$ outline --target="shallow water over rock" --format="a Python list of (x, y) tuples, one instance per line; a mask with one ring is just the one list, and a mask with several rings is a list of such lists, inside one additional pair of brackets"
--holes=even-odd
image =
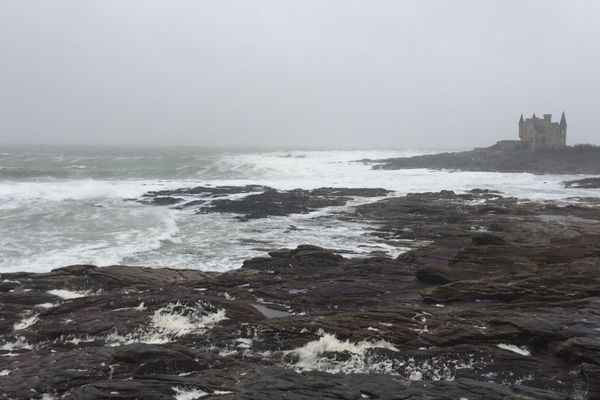
[(290, 312), (277, 309), (265, 306), (266, 305), (258, 304), (253, 304), (252, 306), (258, 310), (264, 316), (269, 319), (276, 318), (284, 318), (289, 316), (292, 315)]

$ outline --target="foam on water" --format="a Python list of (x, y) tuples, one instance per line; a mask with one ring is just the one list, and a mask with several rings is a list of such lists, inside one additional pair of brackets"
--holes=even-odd
[(119, 264), (128, 256), (160, 248), (164, 241), (177, 241), (177, 213), (165, 208), (145, 206), (119, 199), (114, 201), (106, 201), (100, 205), (83, 201), (42, 202), (34, 209), (25, 208), (20, 212), (10, 212), (5, 219), (7, 225), (0, 225), (0, 272), (17, 271), (44, 271), (54, 268), (74, 264), (98, 264), (102, 265)]
[(59, 304), (51, 303), (41, 303), (34, 306), (37, 307), (47, 309), (53, 308), (57, 306)]
[(511, 351), (511, 352), (525, 356), (530, 356), (531, 354), (529, 350), (524, 346), (520, 347), (515, 345), (509, 344), (498, 344), (497, 347), (504, 350)]
[(447, 190), (465, 191), (477, 188), (499, 190), (507, 195), (532, 199), (562, 199), (573, 196), (584, 196), (592, 194), (589, 190), (574, 189), (565, 190), (560, 184), (565, 180), (581, 177), (570, 175), (537, 175), (521, 173), (466, 172), (456, 171), (433, 171), (425, 169), (393, 170), (372, 170), (371, 165), (355, 161), (365, 159), (381, 159), (395, 157), (404, 157), (437, 152), (433, 151), (405, 150), (401, 151), (301, 151), (237, 154), (224, 155), (223, 159), (228, 168), (236, 170), (246, 168), (251, 171), (248, 179), (239, 178), (235, 179), (210, 179), (217, 184), (243, 184), (258, 183), (282, 189), (304, 188), (309, 189), (327, 186), (344, 187), (382, 187), (396, 191), (399, 195), (417, 192)]
[[(78, 298), (87, 297), (93, 294), (91, 291), (75, 291), (64, 289), (53, 289), (48, 291), (49, 294), (59, 297), (66, 300)], [(41, 307), (46, 307), (46, 304), (40, 304)], [(52, 307), (51, 303), (48, 308)]]
[[(332, 373), (346, 373), (355, 372), (360, 373), (369, 363), (366, 359), (368, 350), (378, 348), (387, 349), (396, 352), (399, 350), (387, 341), (379, 340), (374, 342), (364, 341), (353, 343), (348, 340), (344, 341), (340, 341), (335, 335), (323, 332), (318, 340), (312, 341), (299, 348), (287, 352), (294, 354), (298, 359), (294, 365), (295, 369), (302, 371), (320, 370)], [(323, 353), (332, 353), (335, 352), (345, 352), (350, 353), (351, 357), (343, 361), (335, 361), (322, 357)]]
[[(317, 333), (321, 336), (318, 340), (309, 342), (301, 347), (283, 352), (287, 356), (292, 356), (296, 360), (292, 363), (285, 363), (284, 366), (292, 368), (299, 372), (316, 370), (331, 373), (355, 374), (353, 373), (367, 374), (371, 373), (401, 376), (409, 380), (453, 380), (458, 370), (475, 368), (486, 363), (483, 359), (477, 360), (471, 358), (464, 360), (433, 356), (418, 360), (414, 357), (403, 356), (397, 348), (390, 343), (382, 339), (370, 341), (366, 340), (354, 342), (348, 340), (342, 341), (332, 334), (321, 331)], [(339, 352), (341, 357), (332, 356)]]
[(21, 336), (15, 338), (15, 340), (11, 342), (7, 342), (0, 346), (0, 350), (8, 351), (11, 352), (15, 350), (30, 350), (34, 347), (33, 346), (27, 342), (26, 338), (25, 338)]
[(126, 344), (137, 343), (160, 344), (169, 342), (176, 338), (193, 334), (202, 334), (227, 318), (223, 309), (213, 309), (209, 304), (199, 301), (195, 305), (191, 306), (180, 304), (179, 302), (170, 304), (155, 311), (152, 316), (150, 322), (145, 326), (140, 327), (135, 331), (123, 335), (115, 332), (107, 336), (106, 341), (110, 346), (117, 346)]
[(198, 388), (173, 387), (172, 389), (175, 393), (174, 400), (192, 400), (207, 396), (210, 394)]
[[(499, 190), (505, 195), (536, 200), (561, 200), (575, 196), (598, 196), (600, 191), (561, 187), (561, 182), (581, 176), (514, 174), (475, 172), (431, 171), (422, 169), (389, 171), (371, 169), (370, 165), (354, 161), (364, 159), (376, 159), (424, 154), (433, 151), (284, 151), (262, 152), (219, 152), (196, 149), (43, 149), (14, 149), (1, 158), (4, 171), (0, 173), (0, 272), (29, 271), (40, 272), (71, 264), (136, 264), (223, 271), (239, 267), (244, 259), (264, 254), (268, 250), (308, 243), (347, 251), (346, 255), (379, 251), (395, 256), (406, 249), (398, 244), (385, 243), (370, 235), (368, 225), (337, 221), (331, 214), (352, 207), (333, 207), (310, 214), (268, 218), (241, 223), (228, 214), (195, 215), (192, 210), (179, 210), (136, 203), (128, 199), (137, 199), (148, 191), (207, 185), (234, 185), (261, 184), (283, 189), (328, 187), (381, 187), (396, 191), (397, 195), (446, 189), (462, 192), (475, 188)], [(13, 173), (18, 168), (26, 172)], [(364, 202), (376, 199), (359, 199)]]
[(29, 327), (35, 324), (38, 320), (39, 314), (35, 314), (28, 316), (24, 316), (22, 320), (18, 322), (13, 325), (13, 330), (16, 331), (27, 329)]

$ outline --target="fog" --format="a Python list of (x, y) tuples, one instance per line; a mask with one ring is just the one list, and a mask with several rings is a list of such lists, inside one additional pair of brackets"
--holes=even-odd
[(492, 145), (496, 140), (516, 138), (519, 115), (551, 113), (556, 121), (564, 109), (568, 124), (568, 143), (600, 143), (600, 117), (598, 99), (600, 87), (600, 1), (508, 0), (371, 1), (341, 0), (208, 0), (204, 1), (106, 0), (66, 1), (0, 0), (0, 143), (135, 145), (165, 145), (406, 148), (455, 148)]

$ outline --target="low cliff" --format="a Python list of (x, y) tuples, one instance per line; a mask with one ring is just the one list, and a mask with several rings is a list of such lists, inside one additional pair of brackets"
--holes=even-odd
[(434, 154), (404, 158), (395, 158), (379, 160), (367, 160), (374, 164), (373, 169), (413, 169), (417, 168), (436, 169), (452, 169), (468, 171), (507, 172), (524, 172), (538, 174), (600, 174), (600, 147), (584, 145), (579, 145), (556, 150), (531, 151), (525, 150), (499, 150), (490, 148), (468, 151)]

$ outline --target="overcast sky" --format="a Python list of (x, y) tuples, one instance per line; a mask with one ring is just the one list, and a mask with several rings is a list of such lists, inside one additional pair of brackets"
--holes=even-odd
[(566, 111), (569, 144), (600, 141), (600, 0), (416, 0), (412, 1), (356, 0), (180, 0), (176, 1), (136, 0), (0, 0), (0, 143), (236, 145), (304, 147), (308, 146), (453, 148), (489, 145), (500, 139), (516, 138), (519, 114), (552, 113), (557, 121), (562, 111)]

